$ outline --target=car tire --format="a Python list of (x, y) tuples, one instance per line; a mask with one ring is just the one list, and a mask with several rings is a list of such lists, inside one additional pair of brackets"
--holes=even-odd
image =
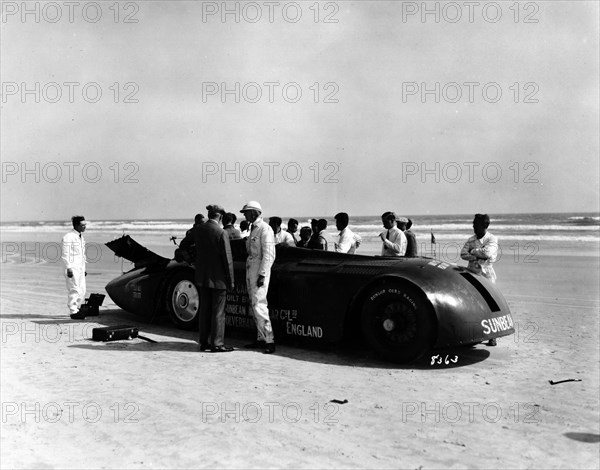
[(193, 280), (194, 276), (193, 272), (187, 271), (178, 271), (173, 275), (169, 281), (166, 292), (166, 306), (170, 319), (179, 329), (192, 330), (198, 329), (198, 316), (200, 305), (200, 297), (199, 292)]
[(369, 290), (365, 298), (361, 314), (361, 325), (363, 334), (366, 341), (383, 359), (398, 363), (408, 363), (418, 359), (431, 349), (434, 343), (436, 331), (436, 322), (432, 307), (424, 294), (416, 288), (402, 283), (394, 282), (384, 282)]

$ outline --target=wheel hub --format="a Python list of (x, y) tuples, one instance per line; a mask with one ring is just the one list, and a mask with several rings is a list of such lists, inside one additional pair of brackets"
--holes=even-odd
[(415, 336), (417, 332), (417, 319), (414, 311), (401, 302), (393, 302), (385, 307), (380, 319), (383, 334), (391, 341), (395, 343), (403, 343), (410, 342)]
[(193, 283), (187, 280), (183, 280), (177, 283), (173, 291), (172, 302), (174, 314), (182, 321), (191, 321), (196, 316), (199, 306), (199, 295), (197, 289)]
[(388, 318), (389, 319), (384, 320), (383, 324), (383, 328), (388, 332), (390, 332), (394, 329), (395, 325), (394, 321)]
[(181, 293), (177, 300), (178, 306), (185, 309), (187, 306), (189, 302), (189, 300), (186, 294), (185, 293)]

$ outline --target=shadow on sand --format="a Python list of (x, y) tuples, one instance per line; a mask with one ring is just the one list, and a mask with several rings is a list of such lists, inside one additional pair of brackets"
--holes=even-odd
[(572, 432), (568, 432), (563, 434), (568, 438), (576, 441), (588, 443), (600, 443), (600, 435), (592, 433)]
[[(198, 353), (197, 332), (180, 330), (173, 326), (167, 317), (159, 317), (155, 323), (141, 323), (139, 317), (119, 309), (101, 309), (101, 316), (89, 317), (84, 320), (73, 320), (62, 317), (56, 320), (49, 320), (47, 316), (42, 320), (33, 322), (39, 324), (63, 324), (86, 323), (90, 326), (84, 326), (84, 338), (89, 339), (89, 343), (74, 344), (68, 347), (86, 349), (136, 352), (175, 351), (202, 354), (213, 354), (209, 352)], [(332, 345), (314, 344), (303, 345), (286, 343), (278, 343), (275, 355), (294, 360), (335, 365), (343, 367), (361, 367), (387, 369), (428, 369), (433, 370), (458, 368), (482, 362), (490, 356), (490, 352), (483, 346), (448, 348), (430, 351), (419, 360), (409, 364), (397, 364), (384, 361), (363, 345), (359, 346), (351, 344)], [(140, 339), (125, 340), (103, 343), (91, 342), (92, 328), (99, 326), (114, 326), (123, 324), (138, 327), (140, 335), (148, 337), (158, 342), (150, 343)], [(244, 344), (252, 341), (253, 337), (249, 333), (231, 330), (227, 332), (227, 344), (235, 347), (233, 354), (262, 354), (261, 351), (244, 349)], [(158, 338), (152, 335), (159, 335), (164, 338)]]
[[(83, 339), (88, 339), (90, 344), (74, 344), (69, 347), (100, 350), (118, 350), (134, 352), (163, 351), (198, 352), (197, 332), (181, 330), (174, 327), (167, 317), (161, 316), (153, 323), (140, 322), (139, 317), (117, 308), (114, 309), (101, 309), (99, 316), (88, 317), (84, 320), (73, 320), (65, 315), (51, 316), (31, 313), (21, 314), (6, 314), (0, 315), (1, 320), (21, 320), (44, 326), (85, 324), (83, 330)], [(288, 343), (277, 343), (276, 355), (295, 360), (351, 367), (366, 367), (390, 369), (449, 369), (471, 365), (486, 360), (491, 353), (483, 346), (451, 348), (430, 351), (419, 360), (409, 364), (395, 364), (381, 360), (376, 354), (363, 345), (347, 344), (328, 345)], [(105, 343), (91, 342), (93, 327), (123, 325), (137, 326), (140, 334), (154, 339), (157, 343), (150, 343), (140, 339), (126, 340)], [(228, 338), (227, 343), (235, 347), (234, 353), (261, 354), (260, 351), (243, 349), (243, 345), (253, 340), (250, 333), (231, 330), (227, 332)], [(151, 337), (157, 335), (174, 339), (172, 341)]]

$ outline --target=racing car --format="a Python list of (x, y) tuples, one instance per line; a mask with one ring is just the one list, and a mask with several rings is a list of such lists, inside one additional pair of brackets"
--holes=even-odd
[[(514, 324), (506, 301), (496, 286), (487, 279), (462, 267), (426, 257), (412, 258), (357, 255), (277, 245), (268, 293), (269, 311), (277, 343), (293, 338), (302, 344), (335, 343), (349, 338), (366, 344), (387, 360), (399, 363), (413, 362), (432, 349), (474, 344), (514, 333)], [(194, 264), (157, 255), (136, 242), (128, 234), (105, 244), (117, 255), (134, 263), (134, 267), (106, 284), (106, 292), (120, 308), (150, 320), (166, 312), (177, 327), (184, 329), (197, 329), (200, 300), (199, 292), (194, 282)], [(236, 288), (227, 292), (226, 323), (228, 329), (246, 330), (253, 336), (256, 331), (246, 288), (245, 263), (247, 254), (244, 240), (231, 240)]]

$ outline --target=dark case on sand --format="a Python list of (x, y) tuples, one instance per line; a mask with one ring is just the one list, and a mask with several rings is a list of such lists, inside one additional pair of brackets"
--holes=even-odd
[(92, 331), (92, 340), (97, 341), (114, 341), (118, 340), (134, 338), (138, 337), (138, 328), (136, 327), (125, 325), (118, 325), (114, 326), (95, 328)]
[(85, 303), (80, 306), (80, 311), (84, 313), (86, 317), (87, 316), (99, 316), (99, 306), (101, 306), (106, 295), (94, 293), (87, 298)]

